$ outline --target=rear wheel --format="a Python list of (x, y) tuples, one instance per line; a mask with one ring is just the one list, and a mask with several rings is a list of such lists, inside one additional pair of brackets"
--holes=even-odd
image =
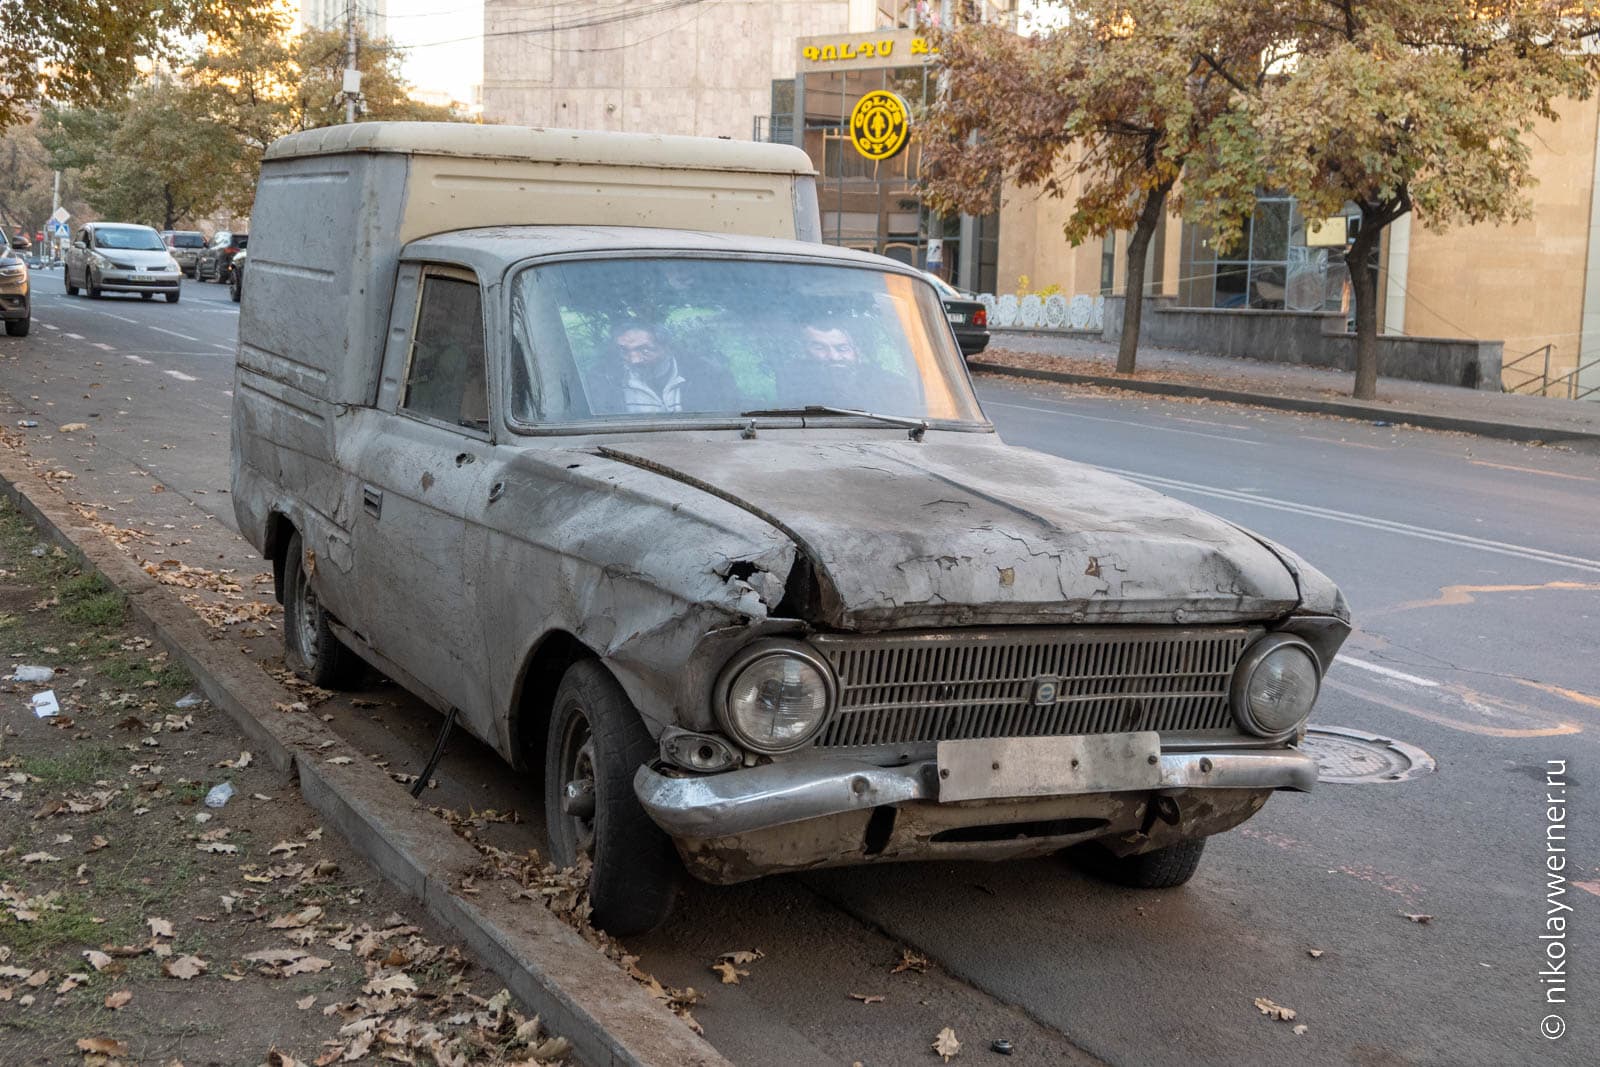
[(623, 690), (598, 662), (583, 659), (569, 667), (558, 689), (546, 739), (545, 800), (551, 859), (566, 868), (586, 859), (591, 863), (589, 890), (593, 924), (618, 937), (642, 933), (659, 925), (670, 913), (683, 869), (669, 838), (646, 814), (633, 791), (633, 779), (640, 766), (654, 757), (657, 747)]
[(313, 684), (330, 689), (350, 688), (361, 676), (361, 661), (340, 642), (329, 626), (330, 616), (321, 605), (312, 583), (312, 572), (305, 567), (303, 543), (297, 532), (288, 544), (284, 560), (284, 627), (286, 660), (295, 671)]
[(31, 327), (31, 316), (20, 320), (14, 320), (6, 321), (5, 328), (7, 335), (15, 337), (23, 337), (29, 334)]
[(232, 274), (229, 285), (230, 291), (230, 297), (233, 303), (237, 303), (241, 301), (242, 287), (242, 274), (236, 270)]
[(1206, 844), (1207, 838), (1192, 838), (1167, 847), (1140, 854), (1118, 857), (1097, 846), (1090, 866), (1096, 874), (1116, 883), (1134, 888), (1151, 889), (1173, 888), (1187, 883), (1196, 872)]

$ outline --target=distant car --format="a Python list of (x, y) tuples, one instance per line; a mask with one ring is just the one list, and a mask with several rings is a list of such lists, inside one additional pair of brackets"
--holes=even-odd
[(67, 295), (76, 295), (82, 287), (92, 299), (106, 292), (138, 293), (145, 301), (160, 293), (170, 303), (178, 303), (183, 275), (181, 269), (156, 230), (148, 226), (121, 223), (97, 222), (86, 225), (73, 241), (65, 260), (64, 279)]
[(991, 340), (987, 327), (987, 307), (973, 296), (954, 287), (935, 274), (924, 271), (924, 275), (934, 284), (939, 293), (949, 321), (954, 331), (963, 357), (968, 358), (983, 351)]
[(232, 258), (229, 283), (230, 294), (232, 302), (239, 303), (241, 299), (243, 282), (248, 255), (247, 249), (242, 249)]
[(4, 322), (7, 335), (16, 337), (27, 336), (31, 327), (31, 298), (29, 269), (23, 255), (31, 248), (31, 243), (23, 234), (9, 235), (0, 230), (0, 317)]
[(195, 277), (197, 281), (208, 281), (228, 282), (232, 259), (248, 244), (248, 234), (219, 230), (200, 253), (197, 260)]
[(177, 262), (184, 274), (191, 277), (195, 275), (197, 260), (207, 244), (204, 234), (198, 231), (162, 231), (161, 235), (170, 253)]

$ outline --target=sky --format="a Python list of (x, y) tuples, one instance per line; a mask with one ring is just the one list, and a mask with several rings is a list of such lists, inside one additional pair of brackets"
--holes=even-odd
[(404, 47), (403, 74), (417, 89), (448, 92), (455, 99), (471, 102), (471, 88), (482, 81), (482, 49), (483, 9), (481, 0), (387, 0), (389, 35), (396, 45)]

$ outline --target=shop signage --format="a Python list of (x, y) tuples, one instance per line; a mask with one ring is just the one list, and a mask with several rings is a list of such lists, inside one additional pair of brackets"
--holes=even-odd
[[(844, 41), (837, 43), (805, 45), (800, 52), (806, 61), (824, 63), (875, 58), (892, 59), (897, 41), (893, 38), (884, 38), (879, 40), (855, 41)], [(915, 36), (908, 41), (910, 55), (925, 58), (937, 54), (938, 50), (925, 37)]]
[(895, 93), (882, 90), (874, 90), (863, 95), (853, 108), (850, 119), (850, 135), (852, 143), (861, 155), (872, 160), (887, 160), (903, 150), (910, 137), (910, 112), (905, 100)]

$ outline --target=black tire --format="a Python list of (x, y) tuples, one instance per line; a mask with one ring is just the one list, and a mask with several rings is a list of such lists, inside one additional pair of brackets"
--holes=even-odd
[(231, 301), (235, 303), (240, 303), (242, 292), (242, 275), (235, 270), (230, 281), (229, 287)]
[[(562, 867), (575, 866), (583, 856), (591, 861), (589, 892), (593, 924), (617, 937), (644, 933), (661, 924), (671, 911), (684, 871), (670, 839), (647, 815), (634, 794), (633, 779), (640, 766), (655, 757), (657, 748), (624, 691), (597, 661), (583, 659), (568, 668), (557, 691), (547, 736), (545, 763), (545, 804), (551, 859)], [(570, 783), (576, 796), (593, 799), (588, 815), (566, 804)]]
[(351, 688), (363, 675), (362, 661), (339, 641), (329, 628), (329, 615), (321, 606), (304, 565), (303, 544), (297, 532), (291, 538), (284, 557), (284, 620), (285, 658), (292, 669), (312, 684), (329, 689)]
[(1095, 845), (1096, 854), (1090, 865), (1097, 875), (1121, 885), (1143, 889), (1158, 889), (1173, 888), (1187, 883), (1197, 871), (1207, 840), (1203, 837), (1185, 840), (1173, 845), (1140, 854), (1118, 857)]
[(92, 299), (98, 299), (102, 297), (102, 289), (96, 282), (92, 270), (86, 270), (85, 275), (85, 280), (87, 295)]
[(181, 295), (179, 291), (174, 291), (166, 293), (166, 301), (169, 303), (178, 303)]
[(5, 329), (8, 336), (17, 337), (27, 337), (31, 328), (31, 317), (19, 320), (10, 320), (5, 322)]
[(63, 270), (65, 287), (67, 295), (72, 296), (77, 296), (79, 292), (79, 287), (71, 283), (70, 269), (64, 266)]

